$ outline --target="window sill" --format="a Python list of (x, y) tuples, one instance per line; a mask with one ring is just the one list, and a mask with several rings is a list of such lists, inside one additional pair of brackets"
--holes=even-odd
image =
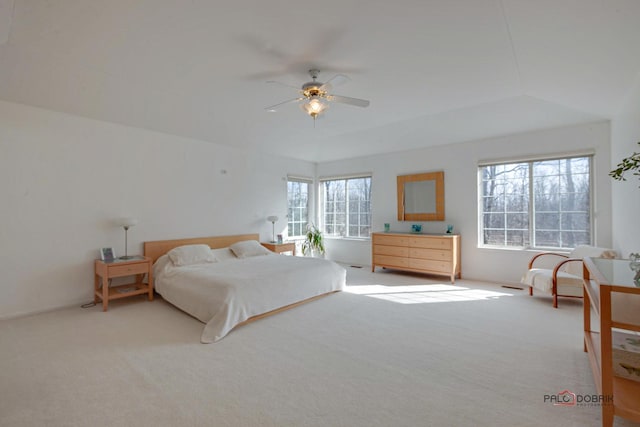
[(532, 248), (530, 247), (526, 248), (506, 247), (490, 246), (478, 245), (477, 248), (483, 250), (498, 251), (505, 252), (503, 251), (514, 252), (534, 253), (545, 252), (552, 252), (562, 254), (568, 254), (573, 250), (568, 248)]
[(344, 241), (364, 242), (368, 242), (371, 240), (370, 237), (356, 238), (358, 237), (349, 237), (329, 236), (325, 236), (325, 239), (329, 240)]

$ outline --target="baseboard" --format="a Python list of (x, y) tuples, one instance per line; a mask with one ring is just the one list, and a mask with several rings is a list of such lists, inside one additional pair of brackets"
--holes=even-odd
[(78, 307), (83, 304), (89, 301), (85, 299), (86, 300), (80, 300), (76, 302), (62, 305), (58, 306), (50, 307), (43, 309), (31, 311), (21, 312), (10, 314), (0, 314), (0, 321), (4, 320), (8, 320), (25, 317), (51, 312), (74, 307)]

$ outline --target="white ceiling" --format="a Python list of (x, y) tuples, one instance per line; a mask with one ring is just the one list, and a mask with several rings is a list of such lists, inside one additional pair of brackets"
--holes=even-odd
[[(450, 143), (611, 118), (622, 105), (640, 70), (640, 0), (384, 0), (326, 0), (319, 2), (283, 0), (190, 0), (0, 0), (0, 99), (147, 129), (318, 162)], [(351, 76), (351, 81), (335, 89), (337, 94), (371, 100), (369, 109), (334, 103), (317, 125), (293, 103), (274, 114), (263, 108), (297, 96), (295, 89), (264, 83), (273, 79), (296, 87), (309, 80), (307, 69), (319, 67), (321, 82), (340, 72)]]

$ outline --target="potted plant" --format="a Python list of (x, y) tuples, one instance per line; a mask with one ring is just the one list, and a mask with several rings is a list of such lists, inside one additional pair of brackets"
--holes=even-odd
[(325, 254), (325, 250), (323, 236), (321, 231), (313, 224), (309, 224), (307, 227), (306, 238), (302, 244), (302, 252), (304, 256), (308, 253), (314, 254), (314, 252), (323, 255)]
[[(626, 179), (624, 176), (625, 172), (630, 171), (634, 171), (633, 175), (640, 177), (640, 153), (635, 152), (630, 156), (623, 159), (617, 166), (617, 168), (609, 172), (609, 176), (616, 180), (625, 181)], [(637, 143), (640, 144), (640, 142)]]

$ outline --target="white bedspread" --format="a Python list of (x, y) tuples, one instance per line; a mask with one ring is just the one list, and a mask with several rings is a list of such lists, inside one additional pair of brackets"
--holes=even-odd
[(253, 316), (261, 314), (322, 294), (343, 289), (346, 278), (346, 270), (334, 262), (323, 259), (303, 257), (296, 257), (274, 254), (249, 258), (180, 267), (169, 265), (156, 273), (155, 287), (164, 299), (198, 319), (206, 324), (201, 337), (202, 343), (210, 343), (220, 340), (238, 324)]

